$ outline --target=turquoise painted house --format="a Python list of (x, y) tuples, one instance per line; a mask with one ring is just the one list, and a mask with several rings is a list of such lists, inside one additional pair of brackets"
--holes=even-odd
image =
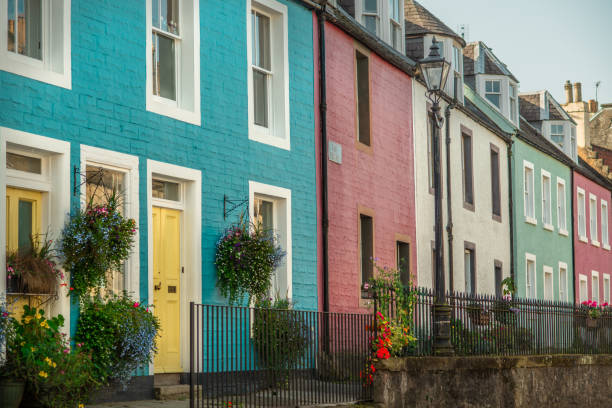
[[(62, 0), (54, 2), (53, 11), (8, 7), (9, 17), (0, 23), (0, 212), (19, 221), (19, 231), (46, 232), (57, 237), (68, 216), (93, 197), (94, 184), (122, 191), (124, 214), (138, 221), (137, 241), (123, 273), (113, 277), (113, 290), (128, 290), (137, 301), (163, 307), (162, 324), (169, 336), (149, 374), (184, 372), (189, 369), (189, 303), (227, 304), (216, 290), (215, 245), (223, 231), (245, 211), (252, 219), (273, 227), (287, 255), (273, 282), (275, 291), (294, 300), (301, 309), (317, 310), (317, 296), (314, 75), (313, 13), (297, 2), (286, 0), (182, 0), (154, 0), (145, 2)], [(74, 334), (78, 310), (63, 293), (48, 306), (51, 312), (65, 315)], [(5, 274), (5, 250), (13, 232), (0, 228), (0, 274)], [(7, 195), (17, 200), (20, 206), (7, 205)], [(0, 276), (0, 292), (5, 292), (5, 275)], [(103, 177), (89, 177), (102, 169)]]

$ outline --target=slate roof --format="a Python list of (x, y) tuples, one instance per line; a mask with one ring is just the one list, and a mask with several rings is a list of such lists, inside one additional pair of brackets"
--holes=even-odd
[(541, 120), (540, 113), (540, 93), (535, 93), (533, 94), (519, 94), (519, 107), (520, 115), (530, 122), (537, 121)]
[(426, 34), (437, 34), (452, 37), (458, 41), (462, 46), (466, 45), (465, 40), (419, 3), (414, 0), (406, 0), (404, 6), (405, 28), (405, 33), (406, 37), (422, 36)]
[(530, 124), (525, 118), (521, 116), (520, 121), (520, 131), (518, 134), (519, 138), (542, 152), (554, 158), (560, 162), (571, 168), (575, 168), (576, 164), (560, 150), (553, 143), (549, 141)]
[[(507, 67), (507, 65), (502, 62), (485, 43), (481, 41), (478, 41), (467, 44), (463, 49), (464, 59), (464, 75), (468, 76), (477, 74), (504, 75), (509, 77), (514, 81), (518, 83), (518, 80)], [(479, 51), (477, 54), (475, 50), (478, 46)]]

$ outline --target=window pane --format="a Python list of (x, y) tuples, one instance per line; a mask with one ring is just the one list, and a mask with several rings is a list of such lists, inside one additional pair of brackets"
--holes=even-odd
[(375, 16), (368, 15), (364, 16), (364, 24), (367, 30), (371, 32), (376, 34), (377, 32), (377, 27), (378, 17), (376, 16)]
[(492, 211), (494, 215), (501, 215), (500, 190), (500, 178), (499, 159), (499, 155), (497, 151), (491, 150), (491, 168), (492, 190)]
[(274, 225), (273, 206), (273, 202), (258, 198), (255, 198), (254, 203), (253, 215), (254, 217), (253, 223), (261, 228), (266, 232), (270, 234), (274, 234)]
[(118, 209), (120, 213), (124, 213), (125, 173), (118, 171), (90, 165), (86, 166), (86, 196), (88, 204), (97, 205), (101, 205), (106, 203), (113, 193), (117, 196), (119, 203)]
[(474, 203), (473, 196), (473, 186), (472, 163), (472, 152), (471, 137), (464, 134), (462, 140), (463, 138), (463, 155), (464, 175), (464, 200), (466, 203), (473, 204)]
[(364, 0), (364, 11), (366, 12), (377, 13), (378, 7), (378, 0)]
[(360, 142), (369, 146), (370, 144), (370, 107), (369, 84), (369, 61), (366, 56), (356, 51), (357, 75), (357, 87), (358, 109), (358, 128), (359, 133), (358, 137)]
[(465, 249), (464, 254), (464, 266), (465, 288), (465, 292), (469, 294), (474, 293), (475, 287), (474, 265), (473, 250), (469, 249)]
[(179, 184), (177, 183), (168, 181), (153, 179), (152, 182), (152, 197), (155, 198), (170, 200), (175, 201), (180, 201), (179, 190)]
[(366, 282), (373, 277), (373, 221), (371, 217), (364, 215), (360, 215), (361, 245), (361, 261), (362, 283)]
[(397, 241), (397, 267), (400, 273), (401, 282), (404, 286), (409, 285), (410, 281), (410, 261), (409, 244), (404, 242)]
[(255, 69), (253, 69), (254, 117), (255, 124), (264, 127), (268, 127), (268, 75), (261, 72)]
[(8, 51), (15, 52), (15, 46), (16, 28), (17, 30), (16, 23), (16, 17), (15, 2), (12, 0), (8, 0), (8, 21), (7, 28), (8, 26), (7, 47)]
[(269, 17), (260, 14), (256, 12), (252, 12), (252, 22), (253, 38), (252, 51), (253, 65), (257, 66), (266, 70), (271, 71), (270, 40), (270, 21)]
[(496, 265), (494, 268), (495, 278), (495, 293), (497, 297), (501, 297), (502, 295), (502, 290), (501, 286), (502, 278), (502, 269), (501, 267)]
[(41, 60), (42, 58), (42, 7), (41, 0), (17, 0), (17, 7), (16, 11), (14, 1), (9, 0), (8, 5), (8, 36), (7, 45), (9, 51), (15, 51), (15, 42), (17, 42), (17, 52), (22, 55)]
[(151, 0), (152, 12), (152, 26), (156, 28), (161, 28), (160, 21), (160, 3), (159, 5), (160, 0)]
[(175, 64), (176, 64), (175, 55), (175, 43), (173, 39), (159, 35), (153, 33), (153, 94), (172, 100), (176, 100)]
[(18, 215), (18, 250), (26, 249), (30, 248), (31, 244), (31, 238), (33, 226), (33, 203), (29, 201), (19, 200)]
[(22, 155), (14, 153), (6, 152), (6, 168), (16, 170), (37, 174), (41, 174), (42, 170), (41, 167), (42, 159)]
[(168, 32), (179, 35), (178, 25), (179, 21), (178, 20), (179, 17), (178, 12), (178, 0), (161, 0), (161, 8), (160, 6), (161, 14), (160, 19), (161, 29)]
[(489, 101), (499, 108), (500, 106), (500, 95), (498, 94), (488, 94), (488, 92), (485, 96)]

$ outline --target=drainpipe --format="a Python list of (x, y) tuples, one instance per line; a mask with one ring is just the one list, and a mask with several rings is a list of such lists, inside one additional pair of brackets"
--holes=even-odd
[[(507, 141), (507, 164), (508, 170), (509, 202), (509, 206), (510, 250), (510, 276), (516, 288), (515, 275), (515, 265), (514, 242), (514, 220), (513, 216), (514, 212), (513, 193), (513, 167), (512, 163), (514, 159), (512, 152), (512, 147), (514, 142), (512, 138), (511, 140)], [(517, 133), (513, 136), (517, 137)]]
[(326, 0), (317, 11), (318, 32), (320, 99), (319, 103), (320, 113), (320, 143), (321, 165), (321, 186), (322, 208), (322, 221), (323, 235), (322, 239), (323, 265), (323, 312), (329, 312), (329, 272), (328, 239), (329, 220), (328, 211), (328, 183), (327, 150), (327, 126), (326, 81), (326, 60), (325, 37), (325, 22), (326, 18), (325, 13), (327, 2)]
[(571, 180), (571, 193), (570, 195), (571, 199), (570, 203), (571, 207), (571, 230), (572, 234), (570, 235), (572, 247), (572, 268), (573, 292), (574, 298), (573, 302), (575, 305), (578, 300), (577, 295), (576, 281), (574, 277), (578, 276), (575, 269), (575, 246), (574, 223), (574, 189), (575, 191), (574, 182), (574, 170), (570, 166)]
[(446, 176), (447, 184), (446, 182), (447, 196), (447, 227), (446, 227), (448, 243), (449, 271), (449, 290), (452, 294), (454, 290), (454, 282), (453, 251), (453, 225), (452, 216), (451, 183), (450, 156), (450, 145), (451, 141), (450, 132), (450, 121), (451, 109), (454, 109), (456, 105), (456, 99), (454, 101), (448, 104), (445, 110), (446, 134)]

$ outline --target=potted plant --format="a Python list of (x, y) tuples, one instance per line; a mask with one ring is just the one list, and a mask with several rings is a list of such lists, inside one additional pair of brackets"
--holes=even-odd
[(589, 300), (581, 303), (582, 307), (586, 312), (586, 326), (589, 328), (594, 328), (598, 327), (598, 319), (601, 315), (601, 309), (598, 305), (596, 301)]
[(53, 240), (47, 240), (45, 234), (45, 238), (41, 242), (33, 236), (30, 237), (30, 245), (15, 251), (7, 252), (6, 262), (7, 276), (7, 289), (8, 293), (56, 294), (58, 281), (64, 278), (63, 272), (59, 268), (57, 262), (57, 257), (52, 246)]

